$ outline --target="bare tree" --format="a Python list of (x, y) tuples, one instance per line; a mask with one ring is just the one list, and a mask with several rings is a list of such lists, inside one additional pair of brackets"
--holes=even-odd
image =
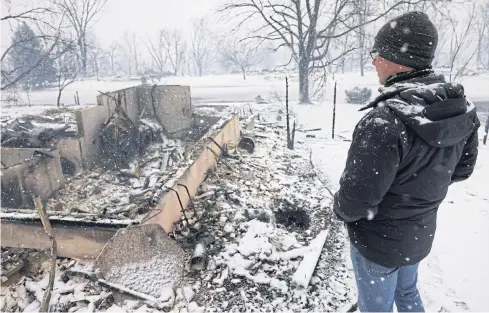
[(477, 10), (476, 23), (476, 29), (478, 41), (477, 48), (477, 68), (480, 69), (484, 68), (489, 70), (489, 1), (485, 1), (485, 3), (480, 5)]
[[(450, 58), (449, 62), (450, 68), (450, 72), (449, 77), (450, 81), (454, 81), (463, 74), (468, 64), (477, 52), (477, 47), (470, 55), (470, 50), (468, 56), (463, 54), (469, 50), (470, 38), (472, 31), (473, 33), (476, 13), (476, 2), (469, 4), (467, 12), (467, 18), (463, 20), (459, 18), (460, 12), (459, 10), (450, 10), (450, 7), (446, 11), (445, 16), (449, 23), (451, 32), (450, 45)], [(460, 8), (463, 13), (464, 8)], [(466, 60), (461, 60), (464, 56)], [(462, 4), (464, 7), (466, 4)]]
[(224, 40), (220, 45), (220, 58), (222, 63), (226, 66), (240, 70), (242, 74), (244, 80), (246, 80), (246, 73), (254, 66), (260, 63), (263, 57), (262, 52), (256, 42), (249, 42), (238, 40), (234, 40), (226, 42)]
[(176, 30), (162, 30), (162, 35), (163, 41), (166, 52), (173, 74), (176, 75), (182, 70), (185, 62), (185, 58), (187, 49), (186, 43), (180, 31), (175, 29)]
[(87, 51), (88, 63), (87, 68), (90, 70), (86, 73), (99, 77), (101, 71), (103, 67), (107, 67), (101, 62), (104, 57), (104, 53), (100, 46), (95, 34), (91, 33), (87, 38)]
[(193, 29), (191, 37), (192, 41), (191, 50), (191, 54), (192, 60), (199, 76), (202, 76), (206, 69), (208, 68), (215, 58), (215, 52), (216, 48), (213, 44), (213, 35), (209, 28), (208, 21), (203, 18), (194, 22)]
[(292, 59), (298, 64), (299, 78), (299, 97), (301, 103), (309, 103), (309, 76), (315, 70), (341, 60), (344, 55), (350, 52), (351, 48), (338, 51), (333, 55), (331, 49), (335, 39), (340, 38), (364, 25), (371, 23), (387, 15), (397, 6), (408, 3), (417, 3), (425, 0), (404, 0), (398, 1), (383, 10), (376, 9), (372, 12), (379, 12), (370, 16), (363, 22), (358, 22), (353, 19), (356, 13), (355, 7), (351, 4), (352, 0), (294, 0), (286, 1), (258, 0), (236, 0), (224, 6), (219, 12), (230, 12), (233, 20), (239, 19), (236, 28), (255, 24), (253, 20), (257, 19), (260, 26), (250, 30), (250, 37), (276, 43), (276, 48), (287, 47), (291, 52)]
[(356, 14), (353, 18), (355, 19), (355, 23), (361, 25), (354, 31), (357, 42), (357, 53), (361, 76), (364, 76), (364, 68), (367, 60), (369, 60), (368, 56), (369, 54), (369, 47), (371, 47), (373, 43), (373, 38), (367, 31), (367, 26), (365, 22), (367, 21), (369, 16), (373, 15), (373, 9), (376, 8), (372, 5), (372, 1), (364, 0), (354, 0), (352, 3)]
[(157, 39), (153, 41), (148, 38), (147, 42), (143, 42), (147, 48), (150, 55), (152, 59), (153, 63), (160, 73), (164, 73), (166, 65), (168, 61), (168, 50), (166, 46), (166, 41), (164, 37), (164, 31), (160, 30), (157, 35)]
[(120, 46), (121, 49), (125, 58), (126, 66), (127, 64), (126, 71), (129, 74), (134, 74), (132, 73), (139, 74), (140, 56), (138, 46), (137, 38), (134, 33), (130, 33), (126, 31), (124, 34), (122, 42)]
[(78, 65), (76, 59), (76, 50), (73, 44), (69, 44), (65, 46), (58, 46), (57, 49), (61, 49), (66, 52), (57, 58), (55, 63), (56, 67), (56, 73), (58, 92), (57, 102), (57, 106), (60, 107), (61, 105), (60, 101), (64, 89), (68, 86), (74, 82), (78, 74)]
[(78, 55), (82, 71), (85, 75), (87, 68), (88, 58), (87, 35), (90, 26), (95, 22), (95, 18), (100, 12), (104, 5), (106, 4), (107, 0), (53, 0), (62, 12), (67, 18), (75, 34), (79, 55)]
[[(14, 86), (32, 72), (39, 67), (50, 58), (55, 59), (65, 52), (62, 50), (55, 50), (60, 54), (54, 54), (55, 48), (63, 41), (62, 36), (62, 28), (63, 20), (62, 16), (52, 8), (48, 6), (23, 9), (21, 12), (14, 12), (10, 6), (10, 2), (5, 3), (7, 8), (6, 12), (2, 12), (1, 23), (1, 27), (5, 28), (9, 27), (12, 31), (23, 23), (36, 30), (36, 35), (17, 42), (11, 42), (10, 45), (6, 45), (1, 57), (1, 91), (5, 90)], [(43, 42), (44, 47), (42, 55), (32, 64), (18, 68), (12, 67), (7, 61), (12, 51), (19, 45), (25, 45), (34, 40)]]
[(107, 56), (110, 66), (110, 75), (115, 75), (115, 67), (116, 55), (118, 48), (119, 50), (119, 45), (115, 42), (113, 42), (110, 46), (106, 52)]

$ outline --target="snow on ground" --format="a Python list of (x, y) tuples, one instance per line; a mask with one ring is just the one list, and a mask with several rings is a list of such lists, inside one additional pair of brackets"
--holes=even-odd
[[(473, 176), (468, 180), (451, 186), (447, 197), (439, 209), (437, 231), (432, 252), (421, 264), (420, 269), (419, 286), (428, 311), (438, 311), (442, 307), (450, 311), (485, 311), (489, 306), (489, 300), (485, 295), (489, 278), (489, 249), (482, 248), (489, 237), (489, 192), (487, 187), (489, 176), (489, 146), (483, 146), (480, 140), (479, 157)], [(313, 151), (313, 159), (322, 176), (329, 181), (334, 188), (338, 188), (338, 182), (343, 170), (350, 143), (342, 138), (351, 139), (353, 129), (364, 113), (357, 110), (359, 106), (339, 102), (336, 111), (336, 140), (331, 140), (331, 124), (332, 108), (330, 104), (319, 106), (306, 106), (296, 105), (292, 108), (298, 113), (299, 121), (303, 124), (307, 123), (307, 128), (323, 127), (321, 132), (316, 133), (316, 138), (306, 138)], [(480, 81), (472, 77), (467, 77), (464, 82), (466, 92), (471, 99), (489, 101), (489, 91), (481, 86), (489, 81), (485, 75)], [(355, 79), (353, 84), (351, 78), (347, 78), (351, 85), (362, 84), (362, 78)], [(480, 113), (481, 125), (483, 125), (488, 113)], [(479, 129), (479, 137), (482, 141), (483, 126)]]
[[(486, 188), (489, 177), (489, 146), (481, 146), (479, 150), (479, 158), (474, 174), (469, 180), (451, 186), (447, 198), (439, 209), (438, 227), (432, 252), (428, 258), (421, 263), (419, 285), (427, 310), (432, 311), (446, 310), (453, 311), (485, 311), (489, 306), (489, 299), (485, 296), (489, 279), (489, 250), (484, 248), (489, 237), (489, 193)], [(376, 75), (370, 71), (364, 78), (355, 73), (336, 76), (338, 87), (338, 101), (336, 113), (335, 139), (331, 139), (332, 127), (332, 84), (329, 83), (327, 96), (322, 103), (313, 105), (297, 105), (297, 82), (292, 80), (290, 84), (290, 93), (291, 105), (301, 130), (321, 128), (320, 132), (297, 132), (297, 141), (302, 141), (312, 149), (312, 160), (323, 181), (327, 182), (332, 189), (336, 190), (345, 162), (353, 129), (365, 112), (357, 112), (361, 106), (346, 104), (344, 100), (344, 90), (357, 86), (369, 86), (377, 94), (378, 85)], [(191, 85), (193, 105), (200, 105), (202, 109), (218, 111), (220, 109), (203, 107), (202, 105), (224, 105), (233, 102), (237, 105), (247, 102), (253, 102), (257, 95), (275, 102), (271, 104), (252, 104), (254, 111), (275, 118), (283, 105), (273, 99), (276, 93), (284, 99), (283, 80), (276, 77), (250, 76), (245, 82), (238, 76), (217, 76), (219, 77), (165, 78), (160, 83)], [(114, 82), (85, 81), (76, 83), (67, 88), (64, 102), (70, 103), (74, 92), (79, 91), (81, 103), (94, 102), (98, 90), (114, 90), (138, 84), (138, 81)], [(464, 77), (462, 81), (469, 98), (475, 101), (489, 101), (489, 91), (485, 88), (489, 83), (489, 74), (476, 76)], [(31, 102), (41, 104), (54, 98), (55, 90), (30, 93)], [(351, 273), (346, 275), (341, 287), (332, 284), (329, 288), (342, 289), (349, 293), (348, 298), (354, 297), (354, 284)], [(340, 230), (337, 234), (338, 245), (343, 247), (342, 257), (347, 268), (351, 268), (346, 240)], [(9, 113), (8, 108), (2, 107), (2, 114)], [(481, 120), (487, 117), (481, 114)]]
[[(438, 227), (432, 252), (421, 264), (420, 269), (419, 285), (426, 308), (430, 311), (438, 311), (442, 307), (450, 311), (485, 311), (489, 306), (489, 300), (485, 295), (489, 278), (489, 250), (483, 248), (489, 237), (489, 192), (487, 188), (489, 176), (489, 146), (483, 146), (481, 141), (478, 160), (473, 176), (468, 180), (451, 186), (447, 197), (439, 209), (438, 220)], [(316, 134), (316, 138), (307, 138), (307, 142), (313, 148), (313, 160), (321, 174), (336, 189), (345, 164), (346, 158), (350, 143), (339, 138), (331, 140), (330, 122), (326, 121), (321, 125), (326, 125), (325, 130)], [(340, 104), (337, 109), (338, 118), (337, 122), (337, 134), (349, 139), (356, 123), (364, 113), (356, 112), (357, 106), (346, 104)], [(330, 115), (324, 107), (314, 107), (304, 108), (299, 106), (299, 114), (301, 122), (308, 120), (317, 120), (319, 116), (327, 115), (329, 120)], [(307, 128), (315, 128), (321, 126), (320, 122), (309, 124)], [(479, 130), (480, 136), (482, 139), (482, 130)]]
[[(489, 306), (489, 300), (485, 295), (489, 278), (489, 250), (483, 248), (489, 237), (489, 191), (487, 191), (487, 181), (489, 177), (489, 146), (484, 146), (480, 143), (479, 156), (474, 175), (468, 180), (451, 186), (446, 199), (440, 207), (438, 217), (438, 227), (432, 252), (421, 264), (420, 269), (419, 286), (428, 311), (438, 311), (442, 308), (452, 311), (485, 311)], [(322, 105), (300, 105), (292, 102), (292, 107), (304, 129), (323, 128), (318, 132), (312, 132), (316, 138), (306, 138), (304, 134), (298, 133), (298, 140), (303, 140), (313, 149), (313, 161), (324, 180), (336, 189), (344, 167), (352, 133), (356, 124), (365, 113), (357, 111), (361, 106), (344, 103), (344, 90), (357, 86), (367, 86), (376, 91), (378, 84), (374, 73), (369, 73), (363, 78), (353, 74), (338, 75), (338, 100), (336, 115), (335, 140), (331, 139), (332, 117), (331, 91)], [(489, 101), (489, 90), (483, 87), (489, 85), (489, 75), (463, 77), (462, 83), (469, 98), (474, 101)], [(481, 124), (484, 125), (488, 113), (480, 113)], [(483, 137), (483, 125), (478, 132), (481, 141)], [(346, 264), (350, 263), (347, 256)]]

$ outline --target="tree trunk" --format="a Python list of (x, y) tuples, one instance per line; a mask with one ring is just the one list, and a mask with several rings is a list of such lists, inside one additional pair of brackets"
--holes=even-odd
[(301, 60), (299, 63), (299, 99), (300, 103), (307, 104), (311, 103), (310, 102), (309, 93), (309, 77), (308, 68), (309, 64), (310, 63), (305, 60)]
[(60, 88), (59, 89), (57, 100), (57, 107), (60, 107), (61, 103), (60, 105), (60, 99), (62, 94), (62, 90), (64, 89)]
[(364, 56), (363, 49), (360, 50), (362, 50), (360, 56), (360, 69), (361, 75), (363, 78), (364, 74), (364, 65), (365, 61), (364, 60)]
[(246, 80), (246, 71), (243, 67), (242, 69), (242, 75), (244, 80)]
[(80, 37), (79, 42), (79, 47), (80, 49), (82, 72), (85, 77), (87, 73), (87, 49), (85, 39), (85, 34), (82, 34)]
[[(481, 36), (480, 37), (478, 41), (477, 52), (477, 58), (476, 67), (478, 70), (482, 68), (481, 64), (482, 64), (481, 60), (482, 54), (482, 42), (483, 36)], [(481, 34), (483, 35), (483, 33)]]

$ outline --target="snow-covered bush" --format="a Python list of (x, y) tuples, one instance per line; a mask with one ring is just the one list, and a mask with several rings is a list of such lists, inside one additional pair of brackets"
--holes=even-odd
[(370, 100), (372, 93), (371, 89), (366, 87), (364, 88), (354, 87), (353, 89), (349, 90), (345, 90), (346, 98), (347, 103), (356, 104), (364, 104), (368, 102)]

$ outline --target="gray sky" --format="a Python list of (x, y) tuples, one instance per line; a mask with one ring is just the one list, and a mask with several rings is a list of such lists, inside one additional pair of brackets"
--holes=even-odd
[(108, 0), (108, 1), (94, 28), (95, 33), (101, 42), (111, 42), (120, 38), (126, 30), (133, 32), (141, 36), (152, 35), (162, 28), (177, 28), (187, 30), (191, 27), (193, 20), (212, 14), (223, 0)]
[[(108, 0), (92, 29), (103, 46), (109, 46), (112, 41), (120, 39), (125, 31), (133, 32), (140, 36), (145, 37), (147, 34), (151, 36), (163, 27), (168, 28), (177, 28), (189, 30), (194, 20), (201, 17), (212, 15), (224, 0)], [(13, 12), (19, 12), (27, 7), (33, 8), (36, 4), (41, 4), (49, 1), (43, 0), (10, 0), (10, 4)], [(2, 26), (2, 42), (1, 46), (3, 47), (10, 41), (11, 33), (9, 27)], [(4, 15), (6, 9), (5, 0), (1, 0), (1, 5), (2, 15)]]

